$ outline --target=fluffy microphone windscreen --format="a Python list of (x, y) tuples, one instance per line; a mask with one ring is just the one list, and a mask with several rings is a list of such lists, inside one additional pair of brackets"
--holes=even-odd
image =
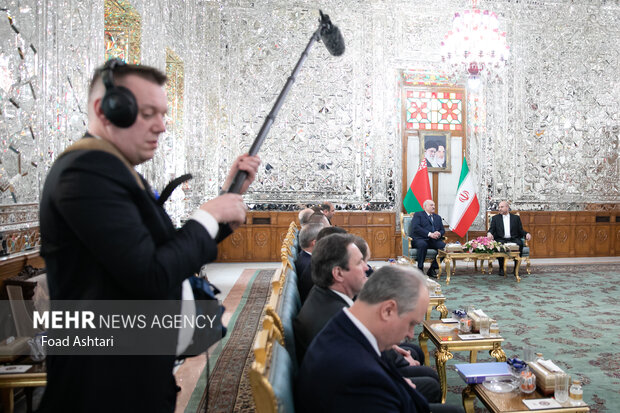
[(339, 29), (335, 25), (331, 24), (321, 29), (321, 38), (325, 46), (330, 54), (334, 56), (340, 56), (344, 53), (345, 49), (345, 45), (343, 37)]

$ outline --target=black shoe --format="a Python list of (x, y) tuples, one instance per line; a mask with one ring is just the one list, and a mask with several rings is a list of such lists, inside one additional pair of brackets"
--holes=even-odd
[(437, 278), (436, 273), (436, 271), (432, 268), (428, 270), (427, 275), (429, 277), (433, 278)]
[(498, 274), (500, 276), (504, 276), (505, 274), (503, 268), (500, 268)]

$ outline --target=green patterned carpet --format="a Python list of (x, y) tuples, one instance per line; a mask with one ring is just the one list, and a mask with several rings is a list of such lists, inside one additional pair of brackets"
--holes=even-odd
[[(593, 413), (620, 411), (620, 265), (602, 265), (572, 265), (532, 267), (532, 275), (521, 274), (521, 282), (517, 283), (513, 275), (503, 276), (474, 273), (473, 267), (457, 266), (456, 274), (451, 277), (450, 285), (445, 285), (445, 274), (440, 282), (447, 298), (446, 305), (450, 312), (456, 308), (465, 308), (470, 304), (483, 310), (498, 321), (501, 334), (506, 340), (503, 347), (507, 357), (522, 356), (524, 345), (531, 345), (546, 358), (551, 359), (574, 378), (582, 379), (584, 398)], [(447, 365), (448, 387), (447, 403), (462, 405), (461, 394), (464, 384), (454, 369), (454, 364), (468, 362), (468, 352), (455, 352), (454, 357)], [(478, 352), (478, 361), (494, 361), (487, 352)], [(429, 341), (429, 350), (431, 354), (431, 365), (434, 366), (434, 345)], [(476, 412), (486, 412), (480, 402), (476, 401)], [(438, 318), (440, 313), (433, 311), (432, 318)], [(416, 335), (422, 330), (417, 326)], [(509, 262), (509, 272), (513, 269)]]

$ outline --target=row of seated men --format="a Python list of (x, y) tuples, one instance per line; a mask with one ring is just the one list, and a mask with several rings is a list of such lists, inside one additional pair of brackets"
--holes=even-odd
[[(412, 247), (417, 250), (416, 260), (418, 267), (422, 272), (428, 248), (438, 250), (445, 248), (444, 236), (445, 232), (443, 220), (435, 211), (435, 202), (427, 199), (423, 204), (423, 211), (415, 212), (407, 232), (412, 239)], [(516, 243), (519, 247), (521, 255), (524, 247), (523, 238), (530, 241), (531, 235), (524, 230), (519, 215), (510, 214), (510, 206), (506, 200), (499, 203), (499, 213), (492, 218), (487, 236), (501, 243)], [(427, 273), (428, 277), (436, 277), (436, 271), (438, 267), (437, 260), (433, 260)], [(504, 276), (504, 258), (498, 258), (499, 270), (498, 275)]]
[(441, 393), (438, 376), (434, 369), (424, 366), (424, 354), (419, 347), (403, 340), (412, 339), (414, 326), (423, 320), (429, 299), (423, 274), (397, 266), (389, 265), (372, 272), (367, 263), (370, 258), (368, 244), (361, 238), (347, 233), (342, 228), (325, 226), (321, 223), (306, 223), (298, 233), (301, 251), (295, 264), (303, 306), (294, 321), (296, 352), (300, 366), (295, 389), (296, 410), (301, 412), (384, 411), (419, 412), (463, 412), (461, 407), (440, 404)]

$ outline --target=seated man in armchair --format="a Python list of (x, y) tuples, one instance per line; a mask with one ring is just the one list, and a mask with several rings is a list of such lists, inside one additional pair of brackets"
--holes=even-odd
[[(409, 235), (412, 239), (412, 247), (417, 249), (416, 261), (419, 269), (423, 272), (424, 261), (426, 257), (428, 249), (444, 249), (446, 244), (442, 241), (445, 231), (441, 217), (434, 213), (435, 209), (435, 202), (431, 200), (426, 200), (423, 204), (424, 211), (419, 211), (415, 213), (411, 221), (409, 231)], [(430, 277), (435, 277), (438, 266), (437, 262), (433, 260), (427, 274)]]
[[(520, 254), (522, 254), (524, 245), (522, 239), (525, 238), (528, 242), (531, 238), (531, 234), (527, 232), (523, 229), (520, 217), (514, 214), (509, 213), (510, 208), (508, 201), (501, 201), (498, 208), (499, 213), (492, 218), (487, 236), (490, 238), (502, 243), (516, 243), (519, 247)], [(499, 275), (504, 276), (504, 258), (498, 258), (499, 270)]]

